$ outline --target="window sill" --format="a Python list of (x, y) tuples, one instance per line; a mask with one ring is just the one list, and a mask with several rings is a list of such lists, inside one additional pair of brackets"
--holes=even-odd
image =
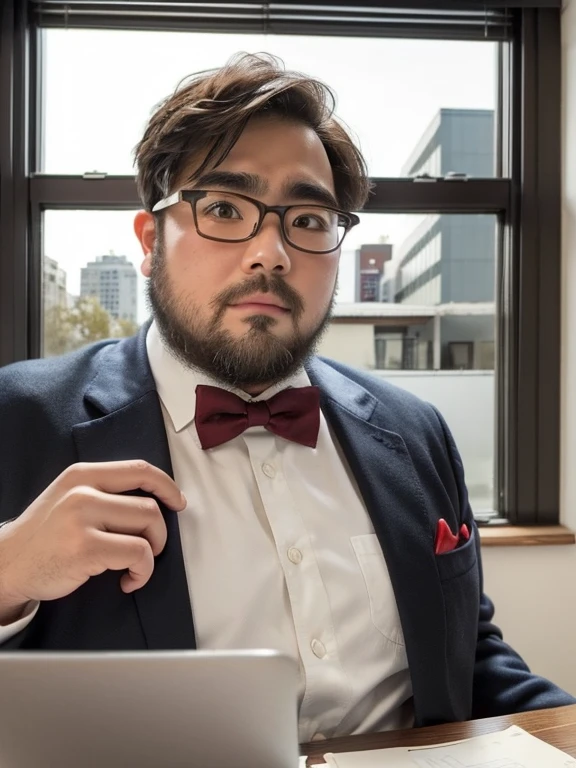
[(523, 526), (502, 525), (493, 527), (487, 526), (479, 526), (481, 543), (483, 547), (490, 546), (532, 546), (563, 545), (576, 543), (576, 536), (574, 532), (563, 526)]

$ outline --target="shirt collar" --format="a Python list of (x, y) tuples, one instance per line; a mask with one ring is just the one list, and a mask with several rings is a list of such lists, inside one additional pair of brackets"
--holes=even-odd
[(198, 369), (187, 367), (172, 353), (162, 336), (154, 320), (147, 331), (146, 344), (148, 358), (159, 396), (171, 420), (175, 431), (179, 432), (194, 421), (196, 402), (196, 387), (200, 384), (219, 387), (232, 392), (247, 401), (252, 399), (256, 401), (268, 399), (285, 388), (310, 386), (310, 380), (304, 368), (300, 368), (295, 374), (273, 385), (253, 399), (248, 393), (228, 385), (223, 384)]

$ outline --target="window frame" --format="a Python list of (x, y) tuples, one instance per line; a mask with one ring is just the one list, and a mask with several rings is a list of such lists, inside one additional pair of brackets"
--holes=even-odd
[[(500, 178), (451, 181), (441, 179), (425, 184), (402, 178), (378, 178), (364, 212), (391, 213), (490, 213), (498, 215), (499, 249), (496, 308), (496, 508), (510, 523), (551, 525), (559, 523), (560, 473), (560, 192), (561, 178), (560, 135), (560, 77), (561, 73), (560, 8), (526, 7), (513, 11), (512, 44), (500, 47), (502, 74), (498, 114), (502, 135)], [(4, 0), (1, 13), (0, 78), (0, 365), (39, 355), (42, 335), (42, 211), (53, 208), (115, 210), (141, 208), (132, 176), (81, 177), (29, 173), (42, 151), (35, 127), (42, 94), (41, 48), (31, 5), (17, 0)], [(106, 19), (99, 18), (99, 28), (105, 27)]]

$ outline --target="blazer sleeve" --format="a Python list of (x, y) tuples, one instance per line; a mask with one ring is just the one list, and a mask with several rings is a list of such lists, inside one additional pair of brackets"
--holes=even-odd
[[(576, 703), (575, 698), (548, 680), (532, 673), (520, 655), (504, 642), (502, 632), (493, 622), (495, 610), (493, 602), (484, 594), (480, 540), (476, 535), (477, 558), (479, 573), (480, 602), (473, 686), (472, 718), (496, 716), (524, 711), (568, 705)], [(445, 436), (448, 453), (457, 485), (460, 520), (468, 522), (474, 519), (468, 497), (462, 462), (453, 438), (442, 416), (438, 414)]]

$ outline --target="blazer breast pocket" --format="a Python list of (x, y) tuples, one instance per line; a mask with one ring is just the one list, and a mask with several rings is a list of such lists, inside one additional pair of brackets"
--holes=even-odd
[(445, 608), (446, 644), (446, 657), (448, 661), (448, 675), (455, 689), (460, 690), (461, 702), (469, 702), (458, 710), (458, 719), (468, 719), (470, 715), (469, 703), (472, 699), (472, 690), (475, 658), (478, 635), (480, 593), (480, 577), (475, 538), (478, 534), (472, 525), (470, 539), (453, 550), (434, 556)]
[(445, 581), (456, 578), (466, 573), (474, 568), (477, 562), (477, 557), (475, 541), (477, 534), (475, 527), (471, 525), (471, 534), (469, 539), (463, 544), (448, 552), (442, 554), (436, 555), (436, 563), (441, 581)]
[(378, 631), (394, 644), (404, 646), (404, 639), (395, 597), (386, 562), (376, 534), (366, 534), (352, 537), (350, 540), (356, 556), (366, 587), (369, 603), (372, 622)]

